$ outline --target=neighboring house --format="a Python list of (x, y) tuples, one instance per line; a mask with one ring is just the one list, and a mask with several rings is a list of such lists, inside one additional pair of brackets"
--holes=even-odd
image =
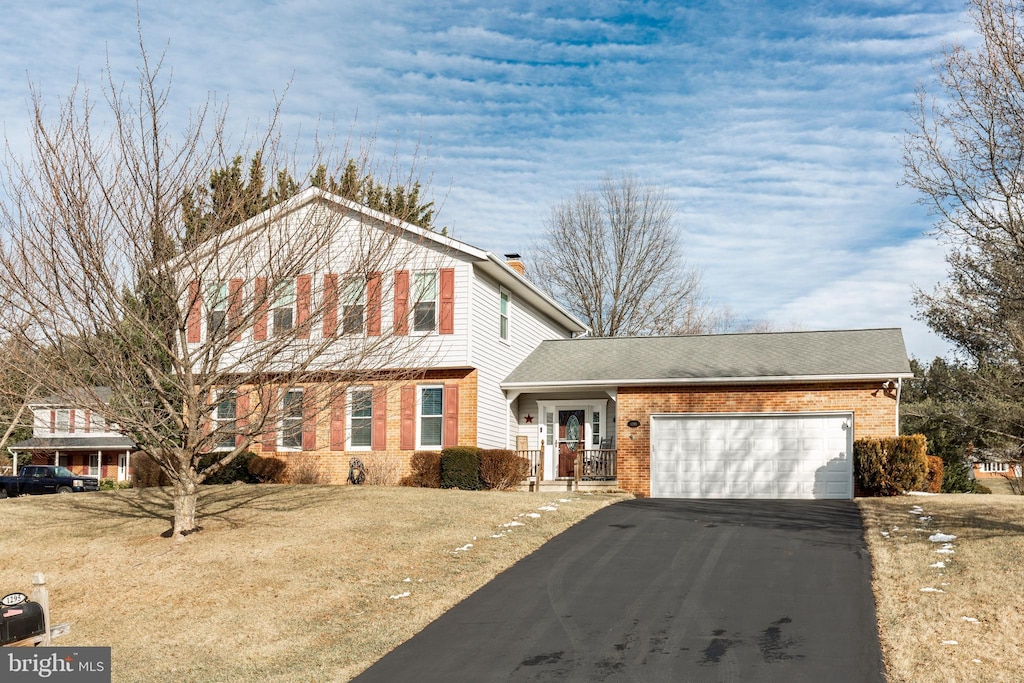
[[(16, 471), (19, 461), (37, 464), (51, 464), (65, 466), (74, 473), (119, 481), (130, 480), (131, 463), (130, 455), (135, 449), (132, 440), (118, 433), (116, 425), (107, 424), (103, 417), (81, 406), (84, 401), (78, 400), (73, 396), (52, 396), (29, 403), (33, 416), (33, 437), (8, 447), (13, 457)], [(89, 392), (105, 403), (109, 401), (111, 390), (105, 387), (95, 387)]]
[(602, 476), (613, 458), (618, 486), (639, 496), (698, 498), (853, 498), (852, 442), (856, 438), (898, 435), (898, 398), (902, 380), (912, 376), (900, 329), (863, 330), (636, 338), (591, 338), (543, 342), (501, 383), (519, 423), (515, 435), (526, 437), (528, 448), (540, 454), (545, 479), (571, 475), (573, 458), (582, 450), (583, 474)]
[(976, 479), (989, 479), (1015, 477), (1022, 477), (1022, 469), (1019, 463), (1013, 462), (997, 460), (983, 461), (977, 461), (972, 463), (972, 477)]

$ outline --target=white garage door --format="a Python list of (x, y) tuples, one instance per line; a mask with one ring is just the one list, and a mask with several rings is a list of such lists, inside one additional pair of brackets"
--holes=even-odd
[(852, 414), (823, 414), (747, 415), (664, 415), (651, 417), (651, 493), (653, 497), (802, 499), (829, 498), (849, 499), (853, 497), (852, 446)]

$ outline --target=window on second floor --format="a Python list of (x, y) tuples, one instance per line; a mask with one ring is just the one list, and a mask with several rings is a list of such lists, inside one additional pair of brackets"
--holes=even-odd
[(59, 409), (55, 411), (55, 433), (68, 434), (70, 427), (70, 409)]
[(287, 390), (282, 399), (281, 412), (281, 430), (280, 447), (287, 449), (302, 449), (303, 395), (303, 390), (299, 388)]
[(274, 334), (279, 335), (294, 328), (296, 297), (294, 280), (288, 280), (280, 284), (277, 288), (272, 306), (273, 316)]
[(364, 329), (366, 294), (366, 286), (364, 280), (358, 279), (346, 283), (342, 293), (342, 328), (343, 334), (361, 334)]
[(510, 335), (510, 324), (511, 300), (509, 292), (501, 287), (499, 294), (499, 299), (500, 303), (499, 310), (499, 332), (501, 340), (505, 341), (509, 341)]
[(206, 300), (208, 314), (207, 321), (207, 332), (210, 339), (221, 333), (225, 330), (228, 307), (228, 284), (224, 282), (209, 284)]
[(438, 275), (436, 271), (421, 271), (413, 274), (413, 298), (414, 302), (413, 319), (413, 331), (418, 332), (429, 332), (436, 329), (437, 323)]

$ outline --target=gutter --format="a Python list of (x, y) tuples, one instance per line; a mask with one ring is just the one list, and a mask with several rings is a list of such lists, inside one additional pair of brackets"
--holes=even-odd
[(913, 377), (913, 373), (901, 373), (896, 375), (890, 374), (781, 376), (727, 377), (646, 378), (620, 379), (611, 378), (596, 380), (563, 380), (547, 382), (507, 382), (500, 385), (501, 389), (553, 389), (579, 387), (614, 386), (686, 385), (751, 384), (774, 384), (820, 382), (861, 382), (890, 380), (895, 376), (901, 383), (903, 378)]

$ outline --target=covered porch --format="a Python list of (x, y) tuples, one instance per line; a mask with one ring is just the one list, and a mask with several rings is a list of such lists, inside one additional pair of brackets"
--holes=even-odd
[(131, 453), (135, 450), (134, 443), (126, 437), (116, 437), (80, 438), (52, 438), (34, 437), (10, 446), (8, 450), (12, 456), (15, 475), (20, 466), (28, 464), (55, 465), (66, 467), (77, 475), (96, 477), (101, 480), (123, 482), (131, 480)]

